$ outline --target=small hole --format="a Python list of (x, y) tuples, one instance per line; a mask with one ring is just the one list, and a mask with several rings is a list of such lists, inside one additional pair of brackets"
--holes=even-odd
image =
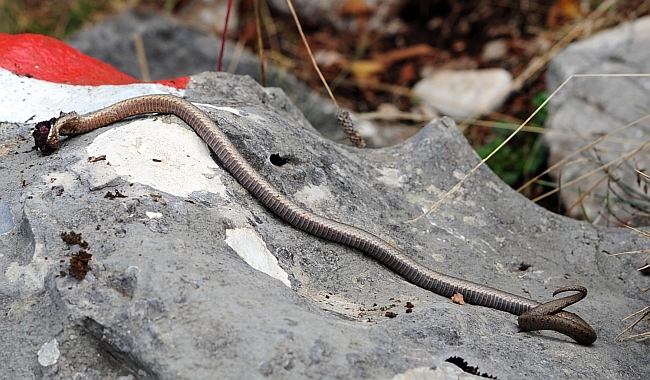
[(269, 159), (272, 164), (276, 166), (281, 166), (285, 165), (288, 161), (284, 158), (282, 157), (278, 154), (272, 154)]
[(528, 270), (528, 269), (532, 267), (532, 265), (528, 264), (522, 262), (522, 263), (519, 264), (519, 268), (518, 269), (523, 272)]

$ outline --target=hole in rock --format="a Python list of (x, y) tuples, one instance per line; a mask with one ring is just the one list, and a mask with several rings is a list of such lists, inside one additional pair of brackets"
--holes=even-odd
[(284, 165), (289, 161), (276, 153), (277, 154), (272, 154), (269, 158), (270, 161), (273, 165), (278, 166), (282, 166)]

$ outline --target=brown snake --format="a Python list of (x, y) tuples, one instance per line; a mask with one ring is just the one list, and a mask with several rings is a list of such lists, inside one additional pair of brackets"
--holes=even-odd
[(170, 95), (147, 95), (126, 100), (85, 116), (80, 116), (73, 112), (37, 124), (33, 134), (37, 148), (45, 155), (50, 154), (59, 147), (59, 135), (72, 135), (84, 133), (134, 115), (153, 113), (174, 114), (187, 123), (203, 139), (216, 155), (225, 169), (248, 191), (275, 214), (297, 228), (319, 237), (356, 248), (373, 257), (412, 283), (445, 297), (460, 293), (466, 302), (499, 310), (518, 315), (520, 328), (525, 331), (546, 329), (562, 333), (585, 345), (593, 343), (597, 337), (592, 327), (577, 315), (561, 309), (586, 297), (587, 290), (579, 285), (558, 289), (554, 294), (566, 291), (575, 291), (579, 293), (543, 304), (520, 296), (434, 271), (415, 261), (382, 239), (362, 229), (317, 215), (300, 207), (274, 187), (253, 168), (214, 121), (198, 108), (184, 99)]

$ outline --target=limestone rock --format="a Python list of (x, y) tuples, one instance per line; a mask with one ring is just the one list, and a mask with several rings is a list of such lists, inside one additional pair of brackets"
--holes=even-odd
[[(193, 76), (185, 97), (204, 106), (258, 171), (286, 194), (316, 213), (367, 229), (391, 242), (430, 268), (546, 302), (555, 288), (573, 284), (585, 285), (591, 294), (571, 309), (594, 325), (601, 338), (591, 347), (582, 347), (555, 333), (520, 333), (514, 316), (488, 308), (461, 305), (414, 286), (361, 252), (298, 231), (270, 213), (219, 166), (208, 164), (209, 152), (196, 148), (186, 159), (204, 164), (173, 166), (205, 176), (210, 186), (197, 189), (185, 178), (174, 186), (189, 193), (176, 192), (163, 177), (153, 183), (111, 167), (119, 161), (112, 153), (132, 123), (155, 120), (172, 135), (159, 135), (181, 144), (182, 122), (174, 116), (148, 116), (131, 119), (64, 141), (59, 152), (45, 158), (31, 150), (30, 125), (0, 123), (1, 143), (14, 147), (0, 157), (0, 203), (5, 233), (0, 234), (0, 350), (3, 354), (2, 375), (6, 378), (103, 378), (186, 379), (209, 378), (398, 378), (443, 377), (455, 372), (446, 359), (456, 356), (483, 372), (501, 379), (530, 378), (639, 378), (648, 373), (645, 345), (634, 342), (617, 343), (613, 338), (627, 325), (620, 320), (641, 307), (647, 282), (635, 269), (635, 257), (609, 257), (607, 253), (635, 249), (646, 243), (641, 237), (623, 229), (604, 229), (552, 214), (514, 192), (484, 167), (433, 214), (421, 215), (479, 161), (450, 118), (433, 121), (411, 139), (392, 148), (358, 150), (325, 140), (299, 114), (280, 90), (259, 88), (250, 78), (219, 74)], [(92, 256), (84, 279), (66, 275), (71, 258), (81, 247), (69, 244), (73, 230)], [(289, 283), (251, 266), (241, 255), (242, 250), (262, 258), (270, 251)], [(55, 338), (59, 345), (57, 363), (43, 368), (38, 361), (38, 351)], [(264, 242), (234, 248), (232, 233), (245, 228), (244, 239)], [(158, 154), (134, 165), (154, 169), (168, 160)], [(147, 128), (139, 138), (145, 155), (144, 140), (156, 141), (159, 132)], [(100, 141), (107, 159), (97, 160), (98, 151), (88, 150)]]
[[(565, 162), (550, 174), (562, 184), (561, 198), (573, 217), (585, 217), (595, 223), (605, 225), (616, 224), (620, 221), (638, 225), (648, 225), (648, 180), (636, 173), (634, 169), (645, 171), (650, 167), (650, 157), (643, 145), (650, 140), (650, 122), (647, 117), (647, 100), (650, 96), (650, 80), (646, 77), (623, 76), (615, 77), (573, 77), (566, 85), (549, 103), (548, 133), (544, 137), (549, 149), (549, 166)], [(553, 91), (574, 74), (647, 74), (650, 70), (648, 47), (650, 43), (650, 16), (596, 34), (585, 40), (572, 44), (554, 58), (551, 63), (547, 74), (549, 91)], [(613, 133), (601, 141), (597, 141), (600, 137)]]

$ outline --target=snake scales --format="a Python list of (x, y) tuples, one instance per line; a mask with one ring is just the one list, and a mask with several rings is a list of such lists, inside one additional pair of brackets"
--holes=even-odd
[(519, 316), (519, 326), (524, 331), (548, 329), (562, 333), (585, 345), (593, 343), (597, 337), (592, 327), (577, 315), (561, 309), (586, 297), (587, 290), (579, 285), (559, 289), (554, 294), (567, 291), (577, 291), (578, 293), (543, 304), (520, 296), (434, 271), (422, 265), (380, 238), (362, 229), (317, 215), (300, 207), (274, 187), (252, 167), (213, 120), (187, 100), (171, 95), (147, 95), (126, 100), (84, 116), (71, 112), (37, 124), (33, 134), (37, 148), (45, 155), (52, 153), (59, 147), (59, 135), (72, 135), (84, 133), (134, 115), (153, 113), (174, 114), (186, 122), (204, 140), (235, 179), (263, 204), (278, 216), (297, 228), (316, 236), (356, 248), (373, 257), (412, 283), (445, 297), (460, 293), (466, 302), (500, 310)]

